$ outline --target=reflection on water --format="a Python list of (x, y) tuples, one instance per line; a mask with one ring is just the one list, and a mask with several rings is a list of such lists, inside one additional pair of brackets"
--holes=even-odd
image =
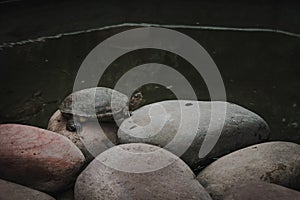
[[(269, 124), (272, 130), (272, 139), (292, 140), (300, 142), (300, 129), (299, 125), (300, 117), (300, 97), (298, 93), (300, 86), (299, 78), (300, 74), (299, 62), (300, 38), (291, 36), (267, 32), (245, 32), (230, 31), (178, 29), (197, 41), (207, 50), (220, 70), (225, 84), (228, 101), (241, 105), (261, 115)], [(102, 41), (112, 35), (133, 27), (122, 27), (118, 28), (88, 32), (60, 37), (55, 39), (49, 39), (43, 42), (28, 43), (4, 48), (0, 51), (0, 73), (1, 89), (0, 108), (1, 122), (16, 122), (34, 125), (45, 128), (49, 118), (55, 111), (64, 97), (72, 91), (72, 86), (81, 63), (91, 50)], [(100, 79), (99, 86), (113, 87), (122, 75), (134, 67), (146, 63), (159, 63), (171, 66), (183, 75), (191, 84), (199, 100), (209, 100), (209, 93), (203, 80), (196, 70), (184, 59), (169, 52), (152, 49), (143, 49), (126, 54), (117, 59), (108, 69)], [(143, 93), (145, 104), (167, 99), (177, 99), (172, 91), (176, 85), (163, 86), (155, 84), (149, 84), (139, 88)]]

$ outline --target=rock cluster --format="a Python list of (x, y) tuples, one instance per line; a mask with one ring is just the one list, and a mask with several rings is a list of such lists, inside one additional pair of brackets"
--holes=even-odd
[[(289, 142), (267, 142), (271, 132), (266, 122), (258, 115), (240, 106), (225, 102), (210, 102), (183, 100), (173, 100), (158, 102), (144, 106), (134, 111), (118, 126), (110, 121), (89, 118), (90, 113), (81, 121), (80, 128), (72, 132), (69, 125), (73, 114), (79, 113), (84, 116), (80, 109), (86, 108), (84, 96), (80, 96), (80, 105), (76, 113), (72, 113), (72, 107), (68, 106), (68, 117), (63, 111), (57, 110), (50, 119), (48, 125), (48, 130), (30, 126), (17, 124), (0, 124), (0, 199), (32, 199), (53, 200), (52, 193), (59, 199), (71, 199), (74, 193), (75, 200), (153, 199), (237, 200), (272, 199), (300, 199), (300, 145)], [(112, 114), (107, 102), (110, 96), (103, 99), (100, 95), (97, 110), (100, 117)]]

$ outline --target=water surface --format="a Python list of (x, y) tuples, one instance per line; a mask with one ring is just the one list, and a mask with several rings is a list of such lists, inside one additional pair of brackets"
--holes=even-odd
[[(214, 60), (223, 78), (226, 89), (228, 101), (241, 105), (257, 113), (266, 120), (272, 131), (271, 140), (286, 140), (300, 143), (300, 97), (298, 93), (300, 89), (300, 84), (299, 80), (300, 74), (299, 60), (300, 54), (300, 38), (277, 33), (256, 31), (252, 32), (242, 31), (179, 29), (175, 29), (193, 38), (203, 46)], [(120, 27), (69, 35), (3, 48), (0, 52), (0, 92), (1, 96), (0, 105), (1, 122), (14, 122), (32, 125), (45, 128), (49, 119), (65, 96), (71, 92), (76, 75), (81, 63), (90, 51), (98, 44), (107, 38), (117, 33), (135, 27)], [(141, 64), (152, 62), (161, 63), (172, 67), (180, 72), (191, 84), (199, 100), (210, 100), (207, 88), (202, 78), (188, 62), (181, 57), (165, 51), (150, 49), (145, 49), (126, 54), (113, 62), (99, 82), (99, 86), (113, 87), (120, 77), (130, 69)], [(169, 89), (153, 83), (139, 88), (143, 91), (145, 99), (144, 104), (163, 100), (176, 98), (172, 92), (172, 85)]]

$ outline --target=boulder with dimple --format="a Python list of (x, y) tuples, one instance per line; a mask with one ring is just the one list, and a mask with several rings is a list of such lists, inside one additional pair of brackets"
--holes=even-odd
[(80, 150), (69, 140), (65, 137), (53, 132), (46, 130), (30, 126), (14, 124), (2, 124), (0, 127), (0, 177), (35, 189), (48, 192), (55, 192), (69, 187), (73, 184), (85, 161), (84, 157)]
[(69, 131), (65, 128), (67, 122), (58, 109), (52, 116), (49, 121), (47, 129), (65, 136), (68, 138), (81, 150), (85, 157), (87, 162), (90, 162), (94, 157), (117, 144), (117, 136), (118, 126), (113, 123), (101, 123), (101, 124), (97, 121), (88, 121), (82, 124), (81, 129), (74, 132)]
[(162, 199), (166, 200), (170, 199), (184, 199), (211, 200), (211, 198), (195, 178), (195, 176), (187, 165), (175, 155), (161, 148), (146, 144), (137, 143), (133, 144), (127, 144), (113, 147), (97, 156), (78, 177), (75, 186), (75, 200), (94, 200), (101, 199), (105, 200), (136, 199), (145, 199), (150, 200)]
[(251, 183), (246, 183), (233, 188), (228, 191), (225, 195), (223, 200), (300, 200), (300, 192), (284, 187), (278, 185), (265, 182), (249, 182)]
[(0, 200), (32, 200), (55, 200), (55, 199), (47, 194), (41, 192), (27, 187), (22, 185), (0, 179)]
[(133, 143), (138, 142), (156, 145), (164, 148), (179, 156), (193, 169), (201, 167), (211, 160), (236, 150), (258, 143), (265, 141), (269, 138), (270, 131), (266, 122), (258, 115), (240, 106), (225, 102), (211, 102), (180, 100), (170, 100), (147, 105), (133, 112), (131, 117), (127, 119), (122, 123), (118, 132), (119, 143)]
[(199, 181), (216, 200), (223, 198), (224, 193), (228, 191), (229, 189), (251, 181), (264, 181), (284, 186), (293, 189), (300, 190), (300, 145), (289, 142), (267, 142), (242, 149), (227, 155), (219, 159), (208, 166), (202, 171), (200, 173), (197, 177)]

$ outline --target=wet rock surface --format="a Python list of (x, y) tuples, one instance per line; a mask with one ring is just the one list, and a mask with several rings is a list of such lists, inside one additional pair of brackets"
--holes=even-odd
[[(119, 143), (126, 143), (139, 142), (153, 144), (164, 148), (179, 156), (194, 170), (206, 164), (209, 160), (253, 144), (259, 143), (268, 139), (270, 132), (267, 124), (260, 116), (240, 106), (225, 102), (208, 102), (181, 100), (177, 101), (172, 100), (155, 103), (145, 106), (133, 112), (131, 117), (127, 119), (122, 123), (118, 132)], [(213, 144), (217, 142), (210, 153), (199, 156), (200, 150), (205, 140), (206, 144)], [(220, 116), (224, 116), (225, 120), (223, 125)]]
[(55, 200), (54, 198), (46, 194), (36, 190), (11, 182), (0, 179), (0, 199), (3, 200), (8, 200), (6, 199), (13, 200)]
[(117, 142), (117, 134), (118, 126), (113, 123), (103, 123), (99, 124), (98, 122), (86, 122), (82, 124), (81, 130), (75, 131), (76, 132), (71, 132), (66, 129), (66, 124), (67, 122), (65, 118), (64, 118), (58, 109), (52, 116), (49, 121), (47, 129), (65, 136), (68, 138), (81, 150), (85, 157), (87, 162), (89, 162), (96, 156), (109, 148), (114, 146)]
[(111, 200), (118, 199), (190, 199), (211, 200), (211, 198), (195, 178), (194, 174), (185, 163), (173, 154), (161, 148), (152, 145), (136, 143), (137, 144), (127, 144), (114, 147), (104, 152), (96, 157), (79, 176), (75, 185), (75, 200), (86, 199), (92, 200), (97, 199), (107, 199)]
[(242, 149), (227, 155), (219, 159), (204, 169), (197, 177), (200, 183), (204, 186), (214, 199), (222, 199), (223, 196), (230, 188), (240, 186), (238, 185), (252, 181), (263, 181), (273, 183), (298, 190), (300, 190), (300, 145), (288, 142), (267, 142)]
[(35, 189), (47, 192), (54, 192), (65, 189), (72, 185), (85, 161), (84, 157), (80, 150), (69, 140), (65, 137), (53, 132), (35, 127), (13, 124), (2, 124), (0, 127), (0, 135), (1, 139), (0, 144), (0, 177)]
[(250, 183), (247, 183), (231, 189), (225, 194), (224, 200), (276, 200), (299, 200), (300, 198), (300, 192), (284, 187), (274, 184), (263, 182), (254, 182)]

